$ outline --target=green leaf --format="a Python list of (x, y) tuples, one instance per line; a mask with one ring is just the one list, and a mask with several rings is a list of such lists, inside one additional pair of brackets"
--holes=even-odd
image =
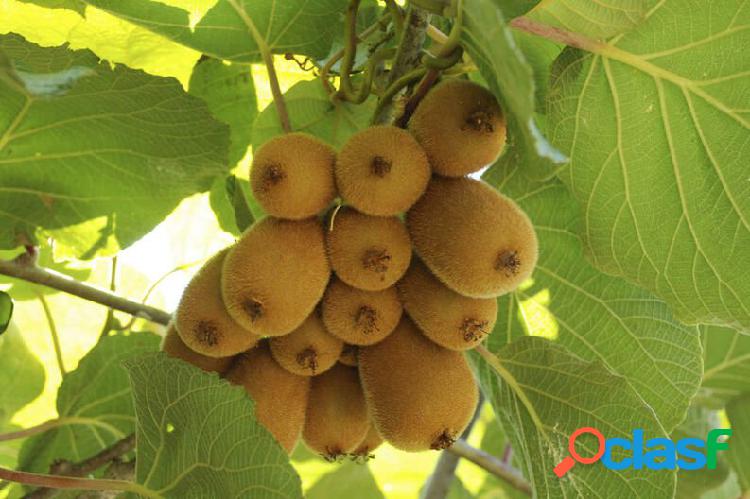
[(741, 488), (744, 493), (750, 491), (750, 467), (747, 466), (750, 461), (750, 393), (746, 393), (730, 402), (726, 409), (727, 417), (731, 423), (733, 432), (729, 442), (728, 458), (738, 478)]
[(82, 0), (18, 0), (25, 3), (31, 3), (45, 8), (56, 9), (63, 9), (72, 10), (78, 13), (82, 16), (84, 15), (86, 6)]
[(123, 360), (137, 354), (159, 350), (160, 337), (149, 333), (131, 333), (104, 337), (80, 362), (77, 369), (65, 375), (57, 395), (57, 409), (60, 425), (25, 441), (19, 457), (19, 470), (47, 473), (53, 460), (62, 459), (78, 462), (91, 456), (133, 432), (135, 428), (135, 418), (130, 386), (127, 373), (121, 364)]
[(531, 68), (516, 44), (503, 16), (499, 0), (464, 3), (464, 22), (463, 41), (466, 49), (479, 68), (482, 75), (495, 95), (499, 98), (508, 122), (508, 142), (505, 155), (513, 157), (515, 162), (524, 164), (524, 171), (532, 178), (547, 178), (553, 175), (558, 166), (565, 162), (566, 158), (550, 144), (540, 131), (534, 119), (535, 99), (535, 89)]
[(566, 0), (544, 1), (527, 16), (531, 19), (566, 30), (581, 33), (597, 39), (610, 37), (631, 30), (646, 18), (647, 13), (655, 4), (657, 0), (618, 0), (614, 2), (605, 2)]
[(557, 60), (549, 101), (549, 126), (554, 144), (571, 157), (570, 165), (560, 173), (584, 210), (582, 233), (590, 259), (598, 268), (644, 286), (669, 303), (683, 322), (723, 325), (750, 330), (750, 273), (738, 270), (744, 262), (750, 261), (750, 183), (747, 178), (750, 93), (746, 91), (750, 58), (729, 56), (750, 45), (750, 4), (728, 0), (692, 3), (679, 0), (663, 0), (649, 14), (648, 19), (636, 29), (605, 42), (588, 41), (590, 53), (569, 49)]
[(12, 248), (51, 236), (57, 240), (56, 250), (64, 254), (92, 258), (100, 250), (111, 252), (131, 244), (164, 219), (184, 197), (208, 189), (213, 178), (227, 168), (228, 128), (214, 119), (202, 101), (186, 94), (176, 80), (149, 76), (142, 72), (101, 62), (89, 51), (70, 51), (63, 47), (42, 48), (13, 35), (0, 36), (0, 50), (12, 64), (13, 68), (0, 68), (0, 184), (0, 248)]
[(242, 388), (231, 385), (214, 374), (208, 374), (179, 360), (170, 358), (162, 353), (142, 355), (125, 363), (132, 384), (138, 423), (136, 437), (138, 444), (136, 462), (136, 481), (166, 497), (205, 497), (302, 498), (301, 484), (284, 451), (265, 428), (255, 420), (253, 403)]
[[(719, 488), (729, 479), (730, 470), (728, 465), (720, 454), (716, 468), (712, 470), (705, 468), (698, 470), (678, 470), (677, 492), (676, 499), (699, 499), (705, 492)], [(696, 438), (705, 440), (709, 430), (721, 427), (717, 413), (703, 408), (691, 406), (687, 417), (672, 434), (672, 440), (676, 441), (685, 438)]]
[(219, 60), (210, 58), (203, 58), (195, 66), (189, 85), (189, 93), (204, 100), (208, 104), (208, 108), (216, 118), (230, 126), (230, 135), (229, 164), (233, 165), (243, 158), (250, 143), (252, 125), (258, 113), (255, 90), (253, 82), (251, 67), (247, 65), (234, 64), (230, 65)]
[[(652, 498), (673, 497), (676, 473), (665, 470), (623, 470), (616, 473), (606, 469), (601, 463), (575, 467), (560, 480), (551, 471), (567, 454), (569, 436), (580, 427), (598, 428), (606, 438), (616, 437), (631, 438), (633, 429), (643, 429), (647, 438), (667, 438), (666, 433), (651, 410), (634, 391), (623, 377), (612, 374), (599, 362), (587, 362), (570, 353), (565, 347), (547, 339), (535, 337), (522, 337), (498, 350), (496, 360), (507, 373), (501, 378), (489, 363), (473, 351), (472, 358), (476, 362), (483, 390), (513, 442), (513, 448), (523, 466), (524, 475), (530, 479), (537, 497), (633, 497)], [(597, 450), (596, 439), (588, 434), (578, 438), (576, 447), (581, 456), (593, 456)], [(623, 456), (615, 454), (617, 461)]]
[[(15, 325), (11, 324), (6, 331), (0, 338), (0, 362), (3, 366), (0, 370), (0, 426), (5, 425), (13, 416), (16, 412), (39, 396), (43, 392), (45, 381), (45, 371), (43, 366), (39, 361), (28, 349), (21, 332)], [(0, 297), (5, 294), (0, 292)]]
[(496, 2), (500, 7), (506, 19), (512, 19), (527, 13), (536, 7), (541, 3), (540, 0), (496, 0)]
[(346, 462), (337, 467), (337, 469), (324, 475), (314, 483), (312, 487), (306, 492), (307, 499), (318, 499), (354, 497), (358, 499), (385, 499), (372, 474), (369, 467), (365, 464)]
[(11, 319), (13, 311), (13, 301), (7, 293), (0, 291), (0, 336), (8, 329)]
[(539, 259), (531, 282), (498, 299), (498, 322), (489, 338), (491, 350), (495, 351), (513, 339), (523, 335), (543, 336), (554, 340), (585, 360), (601, 362), (608, 370), (625, 378), (646, 405), (650, 406), (665, 429), (670, 431), (683, 420), (691, 400), (701, 383), (702, 369), (702, 353), (698, 328), (685, 326), (674, 320), (668, 306), (646, 291), (621, 279), (602, 274), (586, 260), (576, 229), (580, 224), (579, 210), (575, 201), (561, 182), (551, 181), (541, 184), (529, 181), (520, 171), (524, 166), (514, 166), (503, 171), (496, 169), (484, 177), (493, 185), (499, 185), (502, 192), (517, 201), (534, 223), (539, 241)]
[[(297, 82), (284, 94), (293, 131), (304, 132), (314, 135), (336, 147), (340, 147), (355, 132), (368, 126), (374, 110), (376, 98), (372, 96), (362, 105), (353, 105), (349, 103), (333, 103), (319, 80)], [(256, 149), (270, 139), (283, 133), (275, 107), (272, 103), (259, 114), (255, 122), (252, 135), (253, 149)]]
[(226, 177), (220, 177), (216, 179), (210, 193), (209, 200), (221, 228), (225, 231), (238, 236), (254, 223), (256, 219), (262, 218), (263, 214), (262, 210), (253, 197), (248, 180), (240, 179), (233, 175)]
[[(99, 8), (215, 58), (241, 62), (252, 62), (260, 59), (260, 50), (251, 33), (254, 28), (272, 53), (283, 54), (289, 52), (321, 59), (329, 53), (332, 41), (342, 29), (346, 0), (319, 0), (312, 2), (304, 0), (220, 0), (195, 24), (191, 23), (190, 13), (186, 10), (149, 0), (83, 0), (88, 4)], [(244, 14), (245, 21), (232, 4), (237, 5)], [(248, 27), (247, 21), (252, 24), (253, 28)]]
[(697, 398), (705, 406), (716, 409), (722, 409), (729, 400), (738, 396), (743, 392), (750, 392), (750, 336), (745, 335), (734, 329), (712, 326), (700, 326), (704, 352), (704, 373), (703, 382)]

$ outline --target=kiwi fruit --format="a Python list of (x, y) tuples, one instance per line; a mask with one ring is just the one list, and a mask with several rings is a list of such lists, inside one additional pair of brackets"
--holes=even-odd
[(495, 97), (489, 90), (471, 81), (458, 79), (447, 79), (437, 85), (427, 94), (410, 119), (408, 128), (427, 153), (433, 171), (439, 175), (453, 177), (459, 177), (476, 171), (495, 162), (502, 151), (506, 140), (506, 124), (503, 114)]
[(170, 356), (176, 358), (183, 360), (207, 372), (215, 372), (221, 374), (225, 372), (229, 367), (234, 357), (211, 357), (200, 354), (192, 350), (185, 345), (173, 323), (170, 323), (162, 343), (162, 350)]
[(362, 213), (379, 216), (390, 216), (406, 211), (419, 197), (423, 192), (431, 174), (426, 154), (413, 137), (405, 130), (390, 125), (366, 128), (356, 133), (345, 143), (338, 156), (335, 167), (335, 176), (339, 192), (345, 201)]
[(378, 344), (360, 348), (359, 359), (359, 370), (362, 384), (370, 414), (379, 434), (394, 447), (405, 451), (440, 450), (449, 447), (468, 425), (478, 403), (478, 388), (468, 363), (461, 352), (446, 349), (425, 338), (408, 317), (404, 317), (391, 335)]
[(351, 286), (366, 290), (381, 290), (392, 286), (404, 273), (408, 267), (411, 257), (411, 242), (404, 224), (396, 217), (378, 217), (362, 214), (351, 208), (345, 207), (338, 210), (332, 218), (326, 233), (326, 243), (332, 269), (340, 279)]
[(306, 376), (312, 376), (317, 375), (331, 368), (338, 360), (343, 349), (343, 342), (326, 331), (317, 309), (296, 329), (288, 335), (270, 338), (269, 343), (271, 352), (275, 360), (284, 368), (295, 374)]
[(334, 367), (319, 376), (312, 378), (303, 434), (303, 439), (308, 447), (328, 460), (335, 460), (341, 456), (351, 453), (364, 439), (370, 427), (364, 396), (360, 383), (357, 369), (337, 363)]
[(450, 288), (462, 295), (479, 298), (495, 297), (511, 291), (531, 275), (537, 260), (538, 244), (534, 228), (528, 217), (514, 202), (483, 182), (467, 178), (451, 178), (433, 177), (424, 195), (407, 214), (406, 220), (415, 251), (435, 276)]
[(304, 424), (310, 386), (309, 377), (299, 376), (284, 369), (273, 359), (266, 341), (262, 341), (257, 347), (238, 356), (226, 376), (227, 380), (234, 384), (242, 386), (254, 401), (256, 420), (266, 427), (288, 454), (292, 452), (301, 434)]
[(414, 258), (406, 274), (397, 285), (398, 292), (405, 311), (423, 333), (430, 339), (442, 347), (453, 350), (466, 350), (474, 347), (479, 343), (494, 329), (497, 313), (497, 300), (493, 298), (473, 298), (464, 296), (448, 288), (434, 276), (419, 259)]
[(369, 430), (365, 437), (351, 454), (355, 458), (367, 458), (371, 457), (372, 452), (376, 449), (383, 443), (383, 439), (377, 431), (374, 425), (371, 422)]
[(244, 327), (261, 336), (280, 336), (291, 333), (308, 317), (322, 296), (330, 276), (330, 268), (326, 255), (322, 225), (315, 219), (296, 221), (267, 217), (252, 226), (237, 242), (227, 254), (222, 274), (221, 286), (224, 302), (230, 315)]
[(268, 215), (282, 218), (301, 219), (317, 215), (336, 197), (336, 192), (333, 169), (335, 164), (336, 154), (334, 149), (314, 136), (303, 133), (292, 133), (274, 137), (258, 148), (254, 155), (250, 176), (251, 187), (255, 198)]
[(403, 311), (396, 289), (392, 287), (379, 291), (365, 291), (350, 286), (337, 278), (333, 278), (326, 291), (321, 306), (323, 322), (330, 333), (347, 343), (355, 345), (370, 345), (380, 341), (391, 333), (398, 323)]
[(228, 250), (225, 249), (210, 258), (196, 274), (185, 288), (175, 314), (175, 326), (182, 340), (187, 347), (200, 354), (211, 357), (228, 357), (244, 351), (254, 346), (258, 340), (258, 336), (236, 321), (226, 310), (221, 293), (221, 280), (222, 266), (228, 255)]
[(358, 366), (357, 354), (358, 356), (358, 346), (344, 343), (343, 349), (339, 358), (339, 362), (347, 366), (354, 367)]

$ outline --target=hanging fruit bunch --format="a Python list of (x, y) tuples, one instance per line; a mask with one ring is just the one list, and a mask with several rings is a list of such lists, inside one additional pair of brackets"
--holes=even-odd
[(478, 387), (463, 352), (477, 346), (493, 330), (497, 311), (496, 297), (511, 291), (530, 276), (537, 259), (537, 241), (531, 221), (513, 201), (481, 181), (466, 177), (497, 160), (505, 143), (505, 122), (499, 105), (489, 90), (467, 80), (446, 79), (432, 89), (413, 115), (406, 130), (393, 126), (372, 126), (353, 135), (338, 153), (317, 138), (297, 132), (273, 138), (256, 151), (250, 177), (253, 194), (268, 215), (248, 229), (234, 245), (212, 257), (188, 284), (164, 343), (164, 350), (206, 370), (222, 373), (230, 382), (243, 386), (254, 400), (257, 418), (289, 453), (301, 437), (309, 448), (331, 460), (343, 455), (368, 456), (383, 440), (406, 452), (448, 448), (468, 425), (478, 402)]

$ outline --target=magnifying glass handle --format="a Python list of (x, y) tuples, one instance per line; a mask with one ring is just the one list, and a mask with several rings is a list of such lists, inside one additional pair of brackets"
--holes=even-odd
[(562, 477), (575, 465), (575, 461), (571, 456), (567, 456), (554, 468), (554, 472), (558, 478)]

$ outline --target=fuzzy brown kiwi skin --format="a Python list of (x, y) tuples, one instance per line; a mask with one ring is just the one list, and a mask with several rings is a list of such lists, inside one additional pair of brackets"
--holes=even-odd
[(211, 357), (200, 354), (190, 349), (182, 340), (173, 323), (169, 323), (166, 334), (163, 340), (161, 349), (170, 356), (176, 358), (183, 360), (207, 372), (214, 372), (220, 374), (226, 372), (232, 362), (233, 357)]
[(337, 363), (333, 368), (318, 376), (312, 378), (303, 434), (303, 439), (308, 447), (328, 460), (332, 461), (353, 452), (364, 439), (370, 427), (364, 396), (360, 383), (357, 369)]
[(351, 367), (356, 367), (358, 364), (357, 355), (358, 357), (358, 346), (349, 344), (344, 344), (339, 360), (341, 364)]
[(342, 148), (338, 156), (335, 168), (336, 180), (339, 192), (346, 202), (362, 213), (378, 216), (393, 216), (405, 211), (417, 200), (422, 193), (431, 174), (430, 167), (425, 153), (413, 137), (406, 131), (393, 126), (374, 126), (362, 130), (353, 135)]
[(238, 356), (225, 377), (229, 382), (243, 387), (254, 402), (256, 419), (266, 427), (287, 453), (291, 454), (300, 437), (304, 424), (310, 386), (309, 377), (292, 374), (276, 363), (271, 354), (267, 343), (264, 339), (256, 348)]
[(404, 317), (394, 332), (380, 343), (360, 349), (359, 371), (370, 415), (380, 435), (394, 447), (407, 451), (440, 450), (448, 447), (459, 437), (471, 420), (478, 402), (478, 389), (471, 370), (462, 353), (442, 348), (422, 335), (410, 319)]
[(483, 167), (494, 163), (503, 150), (506, 138), (506, 123), (498, 102), (490, 91), (471, 81), (458, 79), (446, 79), (434, 87), (423, 100), (409, 121), (409, 129), (427, 153), (434, 172), (441, 176), (458, 177), (478, 171)]
[(369, 345), (379, 342), (390, 334), (398, 323), (403, 311), (396, 289), (392, 287), (379, 291), (367, 291), (354, 288), (334, 277), (328, 286), (321, 305), (322, 318), (328, 332), (345, 342), (354, 345)]
[(377, 217), (363, 214), (350, 207), (344, 207), (333, 212), (329, 218), (329, 228), (326, 232), (326, 245), (332, 268), (339, 278), (351, 286), (364, 290), (375, 291), (385, 289), (391, 286), (402, 277), (408, 267), (412, 254), (410, 238), (405, 226), (398, 217)]
[(250, 178), (251, 187), (255, 198), (268, 214), (276, 217), (292, 219), (301, 219), (317, 215), (336, 197), (336, 190), (333, 170), (336, 154), (334, 149), (317, 138), (308, 134), (296, 132), (274, 137), (260, 147), (254, 155)]
[(517, 204), (485, 183), (468, 178), (445, 178), (435, 176), (431, 181), (425, 194), (407, 214), (407, 226), (416, 252), (433, 274), (448, 287), (465, 296), (480, 298), (496, 297), (514, 290), (533, 272), (538, 256), (538, 243), (532, 222)]
[(355, 450), (351, 453), (351, 457), (356, 460), (361, 459), (367, 460), (373, 457), (373, 453), (384, 441), (373, 424), (372, 423), (363, 441), (360, 442)]
[(288, 335), (278, 337), (274, 337), (269, 340), (270, 349), (275, 360), (284, 368), (295, 374), (305, 376), (316, 376), (326, 371), (335, 365), (341, 355), (343, 348), (343, 342), (326, 331), (317, 309), (296, 329)]
[(228, 357), (252, 348), (259, 339), (258, 335), (239, 324), (228, 314), (221, 293), (221, 271), (229, 250), (225, 249), (210, 258), (196, 274), (185, 289), (175, 314), (175, 327), (185, 345), (195, 352), (210, 357)]
[(497, 315), (497, 300), (493, 298), (474, 298), (463, 296), (447, 287), (434, 276), (418, 258), (414, 258), (407, 273), (399, 282), (397, 288), (405, 311), (423, 333), (431, 340), (445, 348), (460, 351), (474, 348), (493, 330)]
[(322, 224), (316, 219), (295, 221), (266, 217), (243, 234), (228, 254), (222, 272), (221, 289), (228, 312), (236, 321), (259, 336), (281, 336), (291, 333), (309, 316), (322, 296), (330, 276), (330, 268), (326, 254)]

